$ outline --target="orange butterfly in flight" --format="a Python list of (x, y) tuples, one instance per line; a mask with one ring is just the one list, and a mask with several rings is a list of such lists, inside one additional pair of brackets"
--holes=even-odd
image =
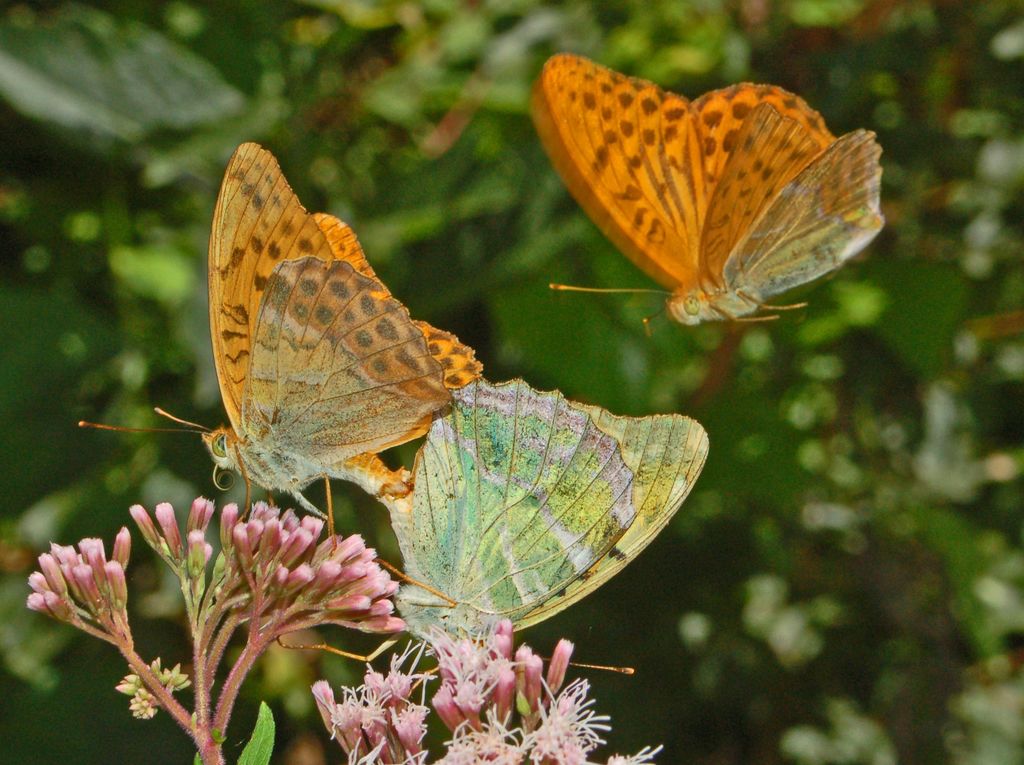
[(766, 299), (829, 273), (865, 247), (885, 223), (879, 208), (880, 149), (872, 132), (858, 129), (837, 139), (826, 128), (821, 116), (798, 97), (775, 86), (746, 83), (711, 92), (692, 102), (643, 80), (627, 77), (575, 55), (559, 54), (548, 60), (534, 88), (531, 109), (542, 142), (573, 196), (610, 240), (638, 266), (671, 292), (666, 309), (674, 319), (688, 326), (711, 320), (738, 319), (768, 307)]
[(308, 214), (290, 188), (272, 154), (251, 142), (238, 147), (228, 165), (214, 213), (209, 255), (209, 304), (214, 355), (221, 393), (231, 423), (202, 436), (218, 468), (233, 470), (266, 489), (289, 491), (307, 511), (320, 513), (300, 492), (317, 477), (353, 480), (372, 493), (407, 492), (409, 488), (380, 462), (376, 452), (425, 434), (434, 414), (451, 403), (450, 389), (462, 387), (480, 376), (481, 368), (472, 351), (451, 334), (411, 319), (406, 308), (394, 299), (369, 266), (352, 229), (330, 214)]

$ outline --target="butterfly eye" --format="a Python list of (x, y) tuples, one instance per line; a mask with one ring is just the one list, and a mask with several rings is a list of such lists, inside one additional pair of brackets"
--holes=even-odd
[(686, 314), (693, 316), (699, 315), (701, 307), (699, 299), (694, 294), (686, 297), (683, 307)]
[(226, 457), (227, 451), (226, 434), (220, 434), (212, 442), (211, 448), (214, 456), (221, 458)]

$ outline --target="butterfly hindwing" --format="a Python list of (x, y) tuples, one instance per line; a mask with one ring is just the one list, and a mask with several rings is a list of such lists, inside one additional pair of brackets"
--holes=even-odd
[(428, 353), (425, 340), (402, 305), (344, 260), (329, 262), (311, 257), (283, 262), (273, 271), (262, 304), (250, 368), (250, 386), (242, 414), (244, 431), (306, 459), (330, 466), (361, 452), (376, 452), (425, 432), (432, 413), (449, 401), (440, 366)]
[(708, 273), (708, 281), (716, 287), (725, 287), (722, 277), (726, 263), (737, 243), (758, 219), (764, 209), (790, 180), (806, 167), (822, 149), (802, 123), (782, 115), (770, 103), (762, 102), (753, 108), (742, 122), (713, 191), (702, 233), (701, 247), (702, 271)]
[(511, 618), (519, 627), (541, 621), (584, 596), (619, 569), (652, 539), (683, 501), (703, 463), (707, 443), (701, 426), (684, 417), (616, 418), (596, 408), (573, 404), (556, 392), (537, 392), (520, 380), (494, 386), (481, 380), (455, 393), (451, 412), (434, 422), (415, 467), (416, 490), (410, 511), (392, 513), (407, 573), (445, 593), (459, 604), (452, 610), (418, 597), (414, 584), (402, 594), (400, 609), (414, 631), (447, 621), (449, 628), (473, 632), (497, 618)]
[(832, 271), (863, 248), (878, 234), (884, 223), (879, 204), (881, 170), (879, 163), (881, 149), (870, 131), (858, 130), (841, 137), (784, 187), (735, 249), (726, 266), (724, 274), (727, 283), (761, 301)]
[[(478, 378), (482, 372), (482, 364), (476, 359), (473, 349), (460, 342), (454, 334), (438, 329), (423, 321), (416, 321), (428, 344), (429, 353), (441, 364), (444, 374), (444, 384), (451, 389), (459, 388)], [(352, 228), (335, 217), (324, 213), (318, 213), (314, 217), (327, 239), (335, 256), (347, 262), (358, 271), (372, 279), (377, 279), (376, 275), (366, 258)]]

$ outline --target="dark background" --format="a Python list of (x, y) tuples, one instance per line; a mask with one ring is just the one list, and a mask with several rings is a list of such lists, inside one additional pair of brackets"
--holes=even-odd
[[(8, 762), (187, 762), (192, 749), (167, 716), (135, 722), (114, 686), (126, 670), (114, 649), (25, 610), (26, 577), (49, 540), (112, 539), (133, 502), (187, 504), (197, 493), (228, 501), (211, 484), (209, 458), (191, 434), (118, 435), (76, 429), (79, 418), (158, 427), (153, 405), (212, 426), (224, 420), (213, 369), (206, 310), (206, 246), (214, 199), (226, 160), (238, 142), (255, 139), (273, 150), (306, 207), (336, 214), (353, 225), (379, 275), (416, 316), (455, 332), (476, 350), (492, 381), (516, 376), (625, 415), (677, 410), (700, 419), (712, 438), (708, 468), (672, 524), (637, 561), (597, 593), (526, 635), (541, 654), (568, 636), (582, 661), (634, 665), (636, 677), (590, 672), (599, 711), (612, 715), (611, 752), (664, 742), (660, 763), (1008, 763), (1024, 761), (1024, 549), (1022, 539), (1024, 308), (1024, 8), (1021, 3), (888, 0), (722, 0), (586, 3), (323, 0), (269, 3), (123, 2), (7, 5), (0, 14), (0, 454), (6, 480), (0, 522), (0, 740)], [(599, 234), (564, 190), (537, 141), (527, 114), (528, 89), (547, 55), (572, 50), (689, 96), (744, 79), (774, 83), (803, 95), (837, 135), (861, 126), (876, 131), (884, 149), (883, 206), (888, 225), (865, 253), (833, 278), (793, 294), (811, 305), (772, 324), (683, 328), (660, 318), (647, 338), (639, 320), (661, 308), (657, 296), (553, 294), (550, 280), (603, 287), (653, 286)], [(229, 732), (228, 757), (234, 760), (264, 698), (278, 719), (278, 763), (339, 762), (342, 754), (324, 735), (307, 688), (317, 676), (348, 683), (362, 674), (359, 664), (276, 650), (249, 680)], [(136, 538), (129, 583), (138, 650), (169, 665), (188, 657), (175, 583)], [(383, 511), (356, 489), (335, 486), (341, 528), (361, 531), (393, 561), (399, 558)], [(357, 651), (374, 644), (327, 628), (318, 637)], [(411, 465), (415, 444), (390, 456)]]

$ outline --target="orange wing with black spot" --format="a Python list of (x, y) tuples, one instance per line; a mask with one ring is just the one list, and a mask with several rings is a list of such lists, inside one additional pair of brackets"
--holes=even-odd
[(567, 187), (598, 227), (635, 263), (661, 284), (671, 289), (696, 284), (699, 277), (700, 230), (708, 202), (702, 139), (688, 101), (645, 81), (624, 76), (576, 56), (561, 53), (548, 60), (533, 90), (531, 109), (538, 134)]
[[(476, 359), (473, 349), (460, 342), (454, 334), (434, 327), (423, 321), (414, 321), (415, 325), (421, 330), (427, 342), (430, 355), (439, 362), (444, 370), (444, 385), (450, 389), (462, 388), (482, 375), (482, 364)], [(360, 273), (373, 279), (377, 278), (352, 228), (337, 218), (326, 213), (317, 213), (314, 217), (326, 237), (335, 257), (347, 262)]]

